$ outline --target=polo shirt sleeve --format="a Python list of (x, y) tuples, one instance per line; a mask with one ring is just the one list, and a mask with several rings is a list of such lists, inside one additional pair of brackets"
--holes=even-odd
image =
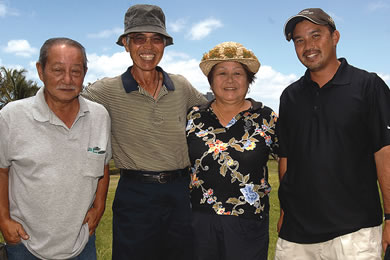
[(270, 151), (271, 155), (273, 158), (277, 158), (279, 153), (279, 145), (278, 138), (276, 132), (276, 126), (278, 119), (278, 118), (277, 114), (273, 111), (271, 109), (270, 120), (270, 126), (272, 131), (271, 132), (271, 140)]
[(277, 119), (276, 128), (276, 134), (278, 141), (278, 157), (288, 157), (287, 149), (288, 145), (287, 140), (288, 140), (286, 131), (288, 127), (286, 124), (287, 120), (287, 112), (285, 108), (286, 106), (286, 100), (285, 95), (282, 94), (281, 99), (280, 97), (279, 114), (279, 118)]
[(191, 85), (191, 83), (186, 79), (184, 79), (184, 84), (186, 84), (188, 91), (188, 104), (187, 109), (189, 109), (195, 106), (200, 106), (205, 104), (208, 102), (207, 100), (202, 93), (201, 93)]
[(105, 96), (107, 96), (110, 94), (105, 92), (104, 84), (102, 80), (99, 80), (94, 83), (88, 86), (82, 91), (81, 95), (85, 98), (87, 99), (101, 104), (108, 109), (107, 107), (106, 100)]
[(374, 73), (375, 76), (370, 87), (369, 97), (368, 104), (369, 109), (368, 122), (372, 136), (368, 137), (373, 141), (373, 151), (374, 153), (378, 151), (385, 146), (390, 145), (390, 89), (382, 79)]
[(106, 150), (105, 164), (107, 165), (112, 157), (111, 139), (111, 131), (110, 126), (111, 128), (111, 122), (109, 117), (107, 129), (108, 133), (108, 138)]
[(8, 149), (9, 143), (8, 145), (10, 130), (9, 132), (9, 127), (2, 114), (1, 112), (0, 114), (0, 162), (0, 168), (6, 168), (10, 167), (11, 163), (9, 159), (8, 150)]

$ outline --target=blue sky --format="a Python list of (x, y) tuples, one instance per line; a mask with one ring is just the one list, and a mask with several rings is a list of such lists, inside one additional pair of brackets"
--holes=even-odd
[(311, 1), (301, 0), (287, 1), (275, 0), (271, 1), (249, 0), (234, 1), (230, 0), (201, 0), (191, 1), (179, 0), (139, 1), (117, 0), (113, 1), (93, 0), (0, 0), (0, 65), (10, 68), (26, 68), (28, 78), (36, 81), (41, 85), (35, 69), (35, 63), (38, 58), (40, 47), (47, 38), (64, 36), (75, 39), (85, 46), (89, 61), (89, 69), (84, 83), (93, 82), (97, 79), (119, 75), (132, 63), (124, 48), (115, 44), (117, 38), (123, 31), (123, 21), (124, 15), (129, 6), (139, 3), (157, 4), (164, 10), (167, 21), (167, 29), (174, 40), (174, 45), (167, 47), (161, 65), (168, 72), (182, 74), (199, 90), (204, 93), (210, 90), (206, 78), (201, 72), (198, 65), (203, 54), (219, 43), (226, 41), (237, 41), (253, 51), (260, 61), (261, 67), (255, 82), (251, 87), (249, 96), (264, 103), (277, 111), (279, 97), (283, 89), (302, 75), (305, 69), (297, 59), (292, 43), (285, 40), (283, 33), (283, 27), (286, 20), (304, 8), (313, 7), (320, 7), (330, 14), (334, 19), (341, 36), (337, 51), (339, 57), (346, 57), (350, 64), (379, 74), (390, 87), (390, 0), (345, 0)]

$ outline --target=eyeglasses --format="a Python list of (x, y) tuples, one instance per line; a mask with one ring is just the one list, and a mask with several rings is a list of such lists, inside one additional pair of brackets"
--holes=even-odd
[(157, 35), (156, 35), (149, 37), (145, 37), (147, 36), (140, 34), (142, 35), (128, 36), (133, 42), (134, 44), (138, 45), (142, 45), (146, 43), (147, 39), (150, 39), (150, 42), (155, 45), (164, 44), (165, 40), (163, 36)]

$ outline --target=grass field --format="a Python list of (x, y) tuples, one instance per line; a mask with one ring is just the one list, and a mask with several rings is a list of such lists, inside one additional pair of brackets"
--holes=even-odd
[[(111, 260), (112, 228), (112, 211), (111, 209), (116, 187), (119, 179), (119, 175), (111, 175), (110, 184), (107, 199), (106, 210), (100, 223), (97, 229), (96, 234), (97, 238), (96, 243), (98, 258), (98, 260)], [(268, 259), (271, 260), (274, 256), (275, 244), (277, 239), (276, 226), (277, 221), (279, 216), (279, 204), (277, 196), (278, 184), (277, 164), (273, 159), (269, 163), (269, 175), (270, 183), (272, 187), (272, 191), (270, 194), (270, 239)], [(0, 236), (0, 241), (4, 241), (1, 235)]]

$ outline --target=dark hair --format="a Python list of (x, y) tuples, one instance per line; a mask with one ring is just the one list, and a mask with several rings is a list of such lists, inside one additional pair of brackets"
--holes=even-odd
[(45, 41), (40, 50), (39, 61), (37, 61), (41, 64), (43, 71), (45, 68), (45, 66), (47, 62), (48, 57), (48, 53), (51, 47), (55, 46), (56, 45), (65, 44), (65, 45), (74, 47), (78, 48), (81, 52), (84, 60), (83, 62), (84, 72), (86, 72), (87, 68), (87, 62), (88, 62), (85, 49), (80, 43), (76, 41), (69, 38), (61, 37), (57, 38), (51, 38)]
[[(240, 63), (244, 69), (246, 73), (247, 77), (247, 82), (248, 80), (249, 85), (253, 83), (256, 78), (255, 75), (255, 73), (251, 72), (245, 64), (241, 63)], [(215, 69), (216, 66), (214, 65), (210, 71), (207, 78), (210, 85), (211, 86), (213, 82), (213, 73)]]

